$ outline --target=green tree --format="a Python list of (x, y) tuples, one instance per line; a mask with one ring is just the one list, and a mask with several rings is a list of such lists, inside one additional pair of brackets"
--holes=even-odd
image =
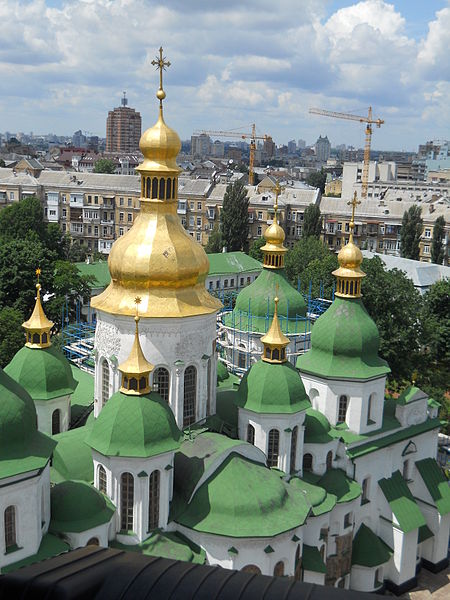
[(219, 225), (215, 225), (213, 230), (209, 236), (207, 244), (205, 248), (206, 253), (218, 253), (222, 251), (223, 243), (222, 239), (222, 235), (218, 226)]
[(65, 261), (58, 260), (54, 264), (53, 277), (49, 291), (53, 294), (46, 307), (47, 316), (57, 324), (61, 325), (61, 309), (67, 305), (69, 321), (74, 320), (76, 315), (76, 304), (78, 299), (82, 299), (86, 302), (90, 297), (91, 290), (90, 285), (94, 278), (91, 276), (82, 276), (75, 264)]
[(306, 179), (306, 183), (312, 187), (319, 188), (322, 194), (325, 192), (326, 174), (322, 168), (320, 171), (316, 171), (309, 174)]
[(110, 159), (102, 158), (97, 161), (94, 165), (93, 173), (97, 173), (114, 174), (115, 172), (116, 167), (114, 161)]
[(265, 245), (266, 241), (264, 237), (260, 237), (253, 241), (252, 245), (250, 247), (249, 252), (249, 256), (261, 262), (263, 262), (264, 256), (262, 251), (261, 248)]
[(400, 252), (402, 257), (417, 260), (419, 259), (419, 244), (422, 233), (423, 225), (423, 221), (421, 215), (421, 207), (417, 205), (413, 205), (403, 214), (402, 225), (400, 235)]
[(24, 344), (24, 333), (22, 328), (22, 324), (24, 320), (23, 314), (18, 310), (13, 308), (6, 307), (0, 310), (0, 367), (4, 368), (12, 359), (15, 354)]
[(30, 196), (23, 199), (18, 202), (11, 204), (0, 211), (0, 237), (4, 239), (22, 239), (31, 233), (35, 234), (40, 241), (44, 241), (46, 237), (47, 226), (44, 221), (42, 204), (38, 198), (34, 196)]
[(318, 205), (311, 203), (306, 208), (304, 212), (302, 235), (305, 237), (313, 236), (314, 237), (319, 238), (321, 233), (322, 227), (322, 222), (320, 209)]
[(330, 252), (328, 255), (322, 258), (312, 260), (304, 270), (301, 275), (302, 291), (309, 294), (310, 285), (312, 298), (323, 297), (331, 300), (335, 286), (335, 277), (331, 274), (339, 266), (336, 255)]
[(228, 185), (224, 197), (222, 210), (220, 215), (223, 243), (228, 252), (246, 249), (248, 242), (249, 223), (248, 220), (248, 208), (249, 202), (246, 189), (240, 180)]
[(438, 264), (443, 264), (444, 254), (443, 242), (445, 234), (445, 219), (442, 215), (436, 219), (433, 230), (433, 238), (431, 250), (431, 259), (433, 263)]
[(298, 278), (300, 278), (302, 285), (306, 284), (306, 279), (304, 283), (303, 273), (310, 263), (315, 260), (322, 260), (330, 255), (331, 253), (321, 240), (314, 237), (303, 237), (295, 243), (294, 248), (288, 251), (285, 262), (287, 274), (293, 285), (297, 285)]

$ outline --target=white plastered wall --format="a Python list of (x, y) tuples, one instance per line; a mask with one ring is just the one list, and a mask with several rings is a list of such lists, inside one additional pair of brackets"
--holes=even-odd
[(38, 425), (38, 430), (45, 434), (52, 435), (52, 416), (55, 410), (60, 410), (60, 433), (69, 430), (70, 420), (70, 406), (71, 395), (65, 395), (60, 397), (49, 400), (34, 400), (37, 415)]

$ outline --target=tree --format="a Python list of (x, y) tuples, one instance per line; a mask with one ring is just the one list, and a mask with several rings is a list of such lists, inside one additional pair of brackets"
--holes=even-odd
[(249, 222), (248, 221), (248, 208), (249, 202), (246, 189), (240, 180), (228, 185), (224, 197), (222, 210), (220, 214), (223, 243), (228, 252), (241, 250), (246, 248), (248, 243)]
[(423, 225), (423, 221), (421, 215), (421, 208), (417, 205), (412, 205), (408, 210), (404, 212), (400, 236), (400, 252), (402, 257), (411, 259), (418, 260), (420, 251), (419, 244), (422, 233)]
[(94, 166), (93, 172), (96, 173), (114, 174), (115, 172), (116, 167), (114, 161), (110, 159), (106, 159), (105, 158), (97, 160)]
[(319, 206), (312, 203), (306, 207), (304, 212), (303, 227), (302, 233), (303, 237), (308, 237), (312, 236), (318, 238), (320, 237), (322, 226), (321, 214)]
[(59, 260), (54, 263), (53, 277), (49, 291), (53, 294), (46, 307), (47, 316), (57, 324), (61, 324), (61, 310), (67, 305), (69, 321), (74, 319), (76, 315), (76, 304), (78, 299), (89, 300), (91, 291), (90, 285), (95, 278), (92, 276), (85, 276), (81, 275), (76, 265), (66, 261)]
[(445, 234), (445, 219), (442, 215), (436, 219), (433, 230), (433, 238), (431, 250), (431, 259), (433, 263), (438, 264), (443, 264), (444, 254), (443, 242)]
[(260, 237), (253, 241), (253, 242), (249, 250), (249, 256), (261, 262), (263, 262), (264, 258), (263, 251), (262, 253), (261, 247), (265, 245), (266, 241), (264, 237)]
[(4, 239), (22, 239), (28, 236), (30, 232), (36, 234), (39, 240), (44, 241), (46, 237), (47, 226), (44, 221), (42, 204), (38, 198), (34, 196), (30, 196), (23, 199), (18, 202), (11, 204), (0, 211), (0, 237)]
[(322, 168), (320, 171), (316, 171), (309, 174), (306, 179), (306, 183), (312, 187), (319, 188), (322, 194), (325, 192), (326, 174)]
[(3, 168), (7, 165), (6, 164), (5, 161), (1, 158), (0, 159), (0, 167)]
[(209, 236), (207, 244), (205, 248), (206, 253), (218, 253), (222, 251), (223, 244), (222, 237), (219, 227), (215, 225), (213, 230)]
[(322, 258), (312, 260), (302, 272), (301, 277), (302, 291), (308, 294), (310, 290), (312, 298), (323, 297), (331, 300), (335, 286), (335, 278), (332, 274), (334, 270), (339, 267), (336, 255), (330, 252), (328, 255)]
[(4, 368), (12, 359), (15, 354), (24, 344), (24, 333), (22, 328), (22, 324), (24, 320), (23, 314), (18, 310), (13, 308), (6, 307), (0, 310), (0, 367)]
[(327, 248), (321, 240), (314, 237), (303, 237), (295, 243), (294, 248), (288, 251), (285, 262), (287, 274), (293, 285), (297, 285), (298, 278), (301, 278), (301, 283), (306, 285), (306, 279), (303, 283), (303, 273), (310, 263), (316, 259), (320, 261), (331, 254), (330, 250)]

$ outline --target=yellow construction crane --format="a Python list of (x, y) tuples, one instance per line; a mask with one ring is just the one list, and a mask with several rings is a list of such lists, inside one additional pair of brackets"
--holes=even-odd
[(262, 135), (256, 135), (256, 127), (253, 123), (251, 133), (244, 133), (233, 131), (220, 131), (202, 130), (194, 132), (195, 135), (204, 134), (217, 137), (237, 137), (241, 139), (246, 139), (250, 138), (249, 172), (249, 185), (253, 185), (254, 177), (254, 159), (256, 147), (256, 140), (260, 139), (265, 141), (272, 140), (272, 137), (266, 134)]
[(308, 113), (356, 121), (362, 123), (366, 123), (365, 138), (364, 158), (362, 180), (362, 191), (361, 198), (367, 198), (369, 165), (370, 159), (370, 154), (372, 130), (372, 123), (379, 127), (385, 122), (381, 119), (372, 119), (372, 107), (369, 107), (367, 117), (359, 116), (347, 113), (345, 113), (330, 111), (317, 108), (310, 108)]

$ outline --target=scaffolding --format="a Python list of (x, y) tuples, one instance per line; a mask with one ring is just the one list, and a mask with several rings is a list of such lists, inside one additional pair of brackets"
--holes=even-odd
[(64, 324), (61, 332), (63, 351), (68, 360), (81, 369), (94, 374), (95, 364), (93, 353), (94, 351), (95, 329), (96, 325), (95, 317), (95, 313), (91, 314), (90, 302), (88, 305), (88, 322), (82, 320), (82, 303), (79, 299), (76, 304), (76, 321), (72, 323), (69, 322), (68, 306), (67, 301), (62, 309), (62, 315), (61, 322)]

